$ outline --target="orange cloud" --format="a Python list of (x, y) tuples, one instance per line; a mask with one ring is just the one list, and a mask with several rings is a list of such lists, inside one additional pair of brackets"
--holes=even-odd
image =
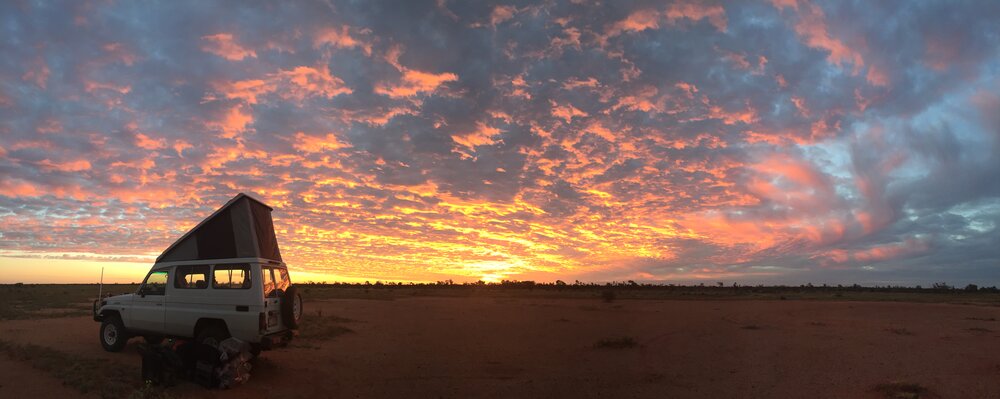
[(239, 137), (246, 129), (249, 124), (253, 122), (253, 116), (249, 111), (249, 107), (238, 104), (227, 109), (219, 120), (209, 121), (208, 126), (221, 132), (220, 137), (230, 139)]
[(217, 33), (219, 34), (203, 36), (202, 39), (204, 43), (201, 48), (203, 51), (211, 53), (231, 61), (239, 61), (249, 57), (256, 58), (256, 53), (253, 49), (245, 48), (236, 41), (231, 33)]
[(497, 6), (492, 10), (490, 17), (490, 23), (493, 27), (505, 21), (512, 19), (517, 10), (515, 7), (507, 5), (503, 5)]
[(649, 29), (659, 29), (662, 20), (668, 25), (675, 25), (679, 21), (685, 19), (695, 21), (706, 19), (720, 31), (726, 31), (727, 23), (723, 7), (719, 5), (709, 5), (696, 1), (679, 1), (671, 4), (664, 10), (647, 9), (633, 12), (624, 19), (611, 25), (602, 38), (603, 42), (609, 38), (630, 32), (639, 32)]
[(372, 47), (371, 43), (360, 41), (351, 35), (349, 26), (344, 25), (339, 28), (326, 27), (321, 29), (316, 32), (313, 43), (315, 47), (330, 46), (338, 48), (352, 48), (359, 47), (364, 50), (365, 54), (371, 55), (372, 51)]
[(500, 133), (500, 129), (487, 125), (482, 122), (476, 122), (477, 129), (470, 133), (453, 135), (452, 138), (455, 142), (462, 146), (472, 149), (477, 146), (484, 145), (490, 145), (495, 143), (494, 137)]
[(149, 150), (156, 150), (161, 149), (166, 147), (166, 142), (163, 138), (157, 139), (153, 139), (146, 135), (141, 133), (138, 133), (135, 138), (136, 138), (136, 145), (141, 148)]
[(552, 111), (551, 112), (552, 116), (562, 119), (567, 123), (570, 123), (573, 117), (584, 117), (588, 116), (588, 114), (574, 107), (570, 104), (562, 105), (557, 104), (554, 100), (549, 100), (552, 107)]
[(393, 98), (398, 98), (409, 97), (425, 93), (436, 91), (438, 87), (448, 82), (457, 81), (458, 77), (456, 74), (447, 72), (438, 74), (407, 69), (404, 69), (401, 81), (396, 83), (385, 83), (381, 84), (375, 88), (375, 93), (386, 95)]
[(298, 132), (294, 135), (295, 139), (293, 146), (296, 150), (307, 153), (313, 153), (339, 149), (350, 148), (350, 144), (341, 142), (336, 135), (329, 133), (324, 136), (316, 136), (308, 135), (302, 132)]
[(282, 70), (267, 75), (262, 79), (252, 79), (230, 82), (216, 83), (213, 88), (227, 99), (239, 99), (251, 105), (257, 104), (263, 96), (274, 93), (284, 100), (292, 99), (300, 102), (310, 97), (320, 96), (330, 98), (343, 94), (349, 94), (354, 91), (344, 85), (343, 80), (331, 74), (328, 68), (322, 67), (297, 66), (289, 70)]
[(92, 169), (89, 161), (83, 159), (68, 161), (53, 161), (46, 159), (39, 162), (39, 165), (46, 169), (51, 170), (65, 172), (78, 172)]

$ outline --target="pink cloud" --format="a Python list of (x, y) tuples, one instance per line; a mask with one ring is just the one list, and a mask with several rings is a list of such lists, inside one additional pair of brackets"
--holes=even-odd
[(798, 15), (798, 20), (794, 26), (795, 32), (804, 39), (805, 43), (811, 47), (829, 51), (828, 62), (842, 66), (846, 63), (852, 63), (855, 73), (866, 64), (860, 53), (851, 48), (838, 39), (831, 37), (824, 12), (818, 5), (812, 3), (808, 0), (772, 0), (772, 4), (778, 9), (791, 8)]
[(490, 23), (493, 27), (505, 21), (512, 19), (517, 10), (515, 7), (507, 5), (503, 5), (497, 6), (492, 10), (490, 17)]
[(48, 66), (42, 58), (37, 58), (36, 60), (30, 63), (27, 67), (27, 71), (21, 77), (22, 80), (31, 82), (43, 89), (47, 88), (47, 83), (50, 72)]
[(349, 26), (344, 25), (339, 28), (325, 27), (318, 30), (315, 35), (313, 43), (315, 47), (330, 46), (344, 49), (357, 47), (362, 49), (368, 55), (372, 55), (372, 44), (358, 39), (351, 35)]
[(252, 49), (247, 48), (238, 43), (234, 38), (233, 34), (229, 33), (219, 33), (202, 37), (203, 43), (201, 48), (203, 51), (211, 53), (231, 61), (239, 61), (249, 57), (256, 58), (256, 52)]
[(161, 149), (166, 147), (166, 142), (163, 138), (154, 139), (142, 133), (138, 133), (135, 138), (136, 140), (136, 145), (141, 148), (149, 150), (156, 150)]
[(66, 172), (77, 172), (89, 170), (91, 169), (91, 163), (85, 159), (81, 159), (66, 161), (54, 161), (47, 159), (45, 159), (39, 162), (39, 165), (46, 169), (55, 171)]

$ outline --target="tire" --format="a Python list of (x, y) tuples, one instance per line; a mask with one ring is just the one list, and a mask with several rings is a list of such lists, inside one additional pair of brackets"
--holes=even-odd
[(217, 345), (224, 340), (231, 336), (225, 326), (217, 324), (212, 324), (202, 329), (196, 336), (196, 342), (203, 344)]
[(282, 297), (280, 306), (282, 315), (282, 320), (285, 326), (292, 329), (297, 329), (300, 327), (303, 310), (303, 305), (302, 296), (299, 294), (296, 286), (290, 286), (284, 293)]
[(163, 336), (157, 335), (146, 335), (143, 337), (146, 343), (153, 346), (161, 344), (164, 340), (165, 339)]
[(251, 355), (255, 358), (259, 357), (262, 351), (262, 347), (258, 344), (250, 344), (250, 351)]
[(109, 352), (119, 352), (124, 349), (130, 337), (120, 317), (115, 315), (105, 317), (102, 322), (99, 334), (99, 338), (104, 349)]

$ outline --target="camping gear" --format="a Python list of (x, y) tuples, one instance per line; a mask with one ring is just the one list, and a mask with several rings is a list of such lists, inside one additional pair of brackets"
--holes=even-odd
[(173, 386), (178, 375), (184, 375), (183, 363), (180, 357), (173, 351), (171, 347), (162, 345), (151, 345), (143, 343), (138, 345), (137, 348), (141, 356), (142, 361), (141, 366), (141, 374), (143, 381), (148, 381), (154, 385)]
[(246, 383), (249, 379), (252, 366), (250, 362), (253, 358), (250, 344), (237, 338), (231, 337), (217, 343), (211, 340), (201, 343), (179, 340), (171, 340), (165, 344), (159, 345), (139, 344), (138, 350), (142, 356), (142, 379), (156, 385), (173, 386), (178, 376), (188, 378), (193, 382), (208, 388), (220, 388), (225, 389)]
[(246, 383), (249, 380), (251, 367), (250, 361), (253, 357), (250, 345), (244, 341), (232, 337), (224, 340), (219, 344), (220, 353), (220, 358), (222, 365), (218, 370), (219, 387), (225, 389), (240, 384)]

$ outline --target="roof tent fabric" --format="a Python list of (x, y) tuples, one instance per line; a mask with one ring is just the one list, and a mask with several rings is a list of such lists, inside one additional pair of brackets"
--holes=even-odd
[(230, 258), (264, 258), (278, 261), (282, 260), (278, 246), (271, 216), (272, 208), (251, 196), (240, 193), (184, 235), (169, 247), (156, 259), (156, 263), (176, 261), (221, 259)]

